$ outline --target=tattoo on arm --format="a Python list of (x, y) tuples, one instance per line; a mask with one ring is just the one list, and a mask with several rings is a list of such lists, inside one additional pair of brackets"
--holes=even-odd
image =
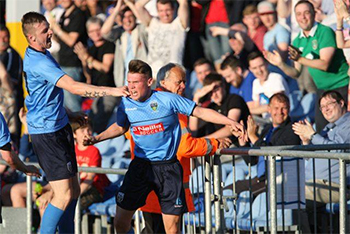
[(106, 91), (100, 92), (96, 92), (98, 91), (91, 92), (85, 91), (85, 94), (82, 96), (87, 97), (92, 97), (96, 98), (99, 97), (103, 97), (107, 96), (107, 95)]

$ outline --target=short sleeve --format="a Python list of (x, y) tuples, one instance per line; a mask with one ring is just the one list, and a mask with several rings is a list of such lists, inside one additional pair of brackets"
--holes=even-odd
[(282, 25), (280, 28), (280, 33), (279, 31), (276, 35), (276, 40), (277, 44), (284, 43), (285, 43), (289, 44), (290, 42), (290, 34), (287, 29), (285, 29)]
[(321, 39), (322, 37), (322, 40), (319, 40), (319, 49), (330, 47), (336, 48), (337, 47), (336, 44), (335, 36), (334, 32), (331, 28), (324, 26), (320, 36)]
[(43, 78), (50, 83), (54, 85), (56, 85), (57, 81), (65, 74), (55, 62), (47, 57), (45, 59), (41, 60), (40, 65), (36, 65), (41, 67), (36, 69), (33, 69), (34, 72), (35, 70), (35, 75), (39, 77)]
[[(170, 97), (170, 102), (176, 113), (180, 113), (189, 116), (191, 115), (196, 105), (193, 101), (175, 94), (172, 94), (170, 95), (174, 97)], [(171, 93), (166, 93), (169, 94)]]
[(118, 108), (117, 113), (117, 119), (116, 124), (122, 127), (125, 127), (129, 125), (130, 124), (126, 114), (125, 111), (125, 106), (123, 100), (125, 98), (122, 98), (122, 100)]
[(90, 158), (91, 157), (89, 166), (96, 167), (101, 167), (101, 156), (99, 151), (95, 146), (91, 152)]
[(259, 80), (257, 79), (256, 78), (253, 82), (252, 93), (252, 97), (253, 101), (259, 101), (259, 95), (258, 84)]
[(0, 112), (0, 147), (2, 147), (7, 144), (10, 143), (11, 139), (10, 137), (10, 133), (5, 120), (2, 114)]

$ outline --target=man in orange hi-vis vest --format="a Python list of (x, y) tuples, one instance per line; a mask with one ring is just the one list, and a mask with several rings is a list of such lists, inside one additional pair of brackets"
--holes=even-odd
[[(189, 182), (191, 173), (190, 162), (190, 158), (211, 155), (215, 153), (217, 149), (230, 147), (231, 141), (227, 138), (218, 139), (212, 138), (194, 138), (189, 131), (188, 126), (188, 117), (182, 114), (178, 114), (180, 124), (182, 133), (181, 139), (177, 153), (177, 157), (183, 168), (183, 185), (185, 189), (186, 203), (188, 208), (188, 212), (191, 212), (195, 210), (191, 192), (189, 188)], [(183, 67), (177, 64), (169, 63), (160, 69), (157, 76), (157, 90), (171, 92), (182, 96), (184, 95), (186, 78), (185, 77), (185, 71)], [(146, 226), (142, 233), (165, 233), (160, 205), (157, 197), (154, 191), (153, 191), (148, 195), (145, 206), (141, 207), (145, 221)], [(134, 156), (133, 151), (134, 147), (134, 143), (132, 139), (131, 140), (129, 131), (125, 136), (130, 139), (131, 145), (131, 151), (132, 159)]]

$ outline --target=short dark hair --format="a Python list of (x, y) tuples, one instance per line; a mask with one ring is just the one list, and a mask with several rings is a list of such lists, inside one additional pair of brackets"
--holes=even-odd
[(206, 86), (212, 84), (212, 83), (220, 81), (222, 85), (223, 83), (224, 85), (224, 82), (223, 77), (219, 74), (215, 72), (211, 72), (213, 73), (209, 73), (204, 79), (203, 82), (203, 86)]
[(279, 102), (282, 103), (287, 104), (288, 108), (290, 108), (290, 102), (289, 98), (286, 94), (282, 92), (277, 92), (279, 93), (276, 93), (270, 97), (269, 102), (269, 103), (273, 102), (271, 101), (275, 99)]
[(6, 25), (2, 24), (0, 24), (0, 31), (5, 31), (8, 35), (10, 38), (10, 32), (8, 28), (7, 29)]
[(212, 68), (210, 69), (214, 70), (214, 66), (213, 66), (212, 62), (205, 58), (200, 58), (196, 60), (193, 66), (194, 68), (201, 65), (207, 64)]
[(163, 5), (167, 4), (170, 4), (173, 10), (175, 7), (175, 5), (173, 0), (157, 0), (157, 5), (158, 3)]
[(247, 57), (247, 61), (249, 65), (250, 61), (260, 57), (265, 61), (266, 61), (263, 55), (260, 51), (255, 51), (251, 52)]
[(129, 7), (127, 7), (122, 10), (121, 11), (119, 14), (121, 17), (123, 19), (126, 12), (128, 11), (132, 12), (134, 17), (136, 18), (136, 17), (132, 11)]
[(320, 107), (321, 100), (326, 97), (329, 97), (336, 100), (336, 102), (340, 104), (341, 101), (345, 102), (344, 103), (343, 109), (346, 109), (346, 103), (344, 97), (338, 92), (334, 90), (331, 90), (324, 92), (321, 96), (318, 101)]
[(47, 22), (47, 21), (44, 15), (41, 14), (36, 12), (29, 12), (24, 15), (23, 16), (21, 20), (22, 24), (22, 30), (25, 36), (27, 37), (29, 31), (31, 26), (32, 27), (35, 23), (36, 24), (40, 23), (39, 24), (43, 22)]
[(310, 1), (306, 0), (302, 0), (298, 1), (294, 7), (294, 12), (296, 8), (298, 5), (304, 4), (308, 5), (311, 10), (312, 13), (315, 17), (315, 10), (314, 6)]
[(147, 76), (147, 78), (151, 78), (152, 76), (152, 70), (150, 66), (145, 62), (144, 61), (135, 59), (136, 60), (131, 60), (129, 63), (129, 73), (137, 73), (142, 74)]
[(243, 69), (244, 67), (241, 61), (234, 56), (233, 55), (229, 55), (229, 56), (225, 58), (223, 62), (221, 63), (220, 68), (222, 70), (224, 70), (228, 68), (229, 67), (234, 70), (238, 67), (242, 68)]

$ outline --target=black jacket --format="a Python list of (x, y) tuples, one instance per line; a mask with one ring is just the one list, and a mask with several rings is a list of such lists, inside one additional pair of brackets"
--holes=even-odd
[[(272, 127), (272, 124), (268, 124), (262, 131), (261, 135), (260, 135), (258, 140), (254, 143), (253, 147), (268, 146), (273, 146), (294, 145), (298, 145), (300, 144), (300, 140), (299, 136), (295, 134), (292, 128), (292, 124), (290, 117), (288, 117), (272, 134), (272, 135), (268, 144), (264, 139)], [(251, 164), (254, 165), (258, 162), (258, 157), (251, 157)], [(243, 157), (243, 158), (247, 164), (250, 156), (246, 157)]]

